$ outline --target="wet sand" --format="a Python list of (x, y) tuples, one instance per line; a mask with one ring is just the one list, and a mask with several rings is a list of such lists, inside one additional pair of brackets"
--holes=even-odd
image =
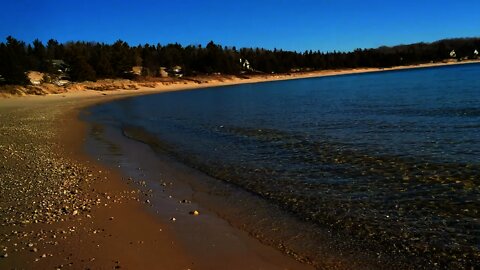
[[(77, 118), (79, 108), (121, 97), (121, 92), (106, 96), (93, 91), (89, 93), (10, 99), (0, 100), (0, 114), (2, 119), (0, 148), (2, 161), (0, 214), (2, 222), (0, 228), (0, 269), (42, 269), (71, 267), (75, 269), (120, 268), (133, 269), (217, 269), (226, 266), (230, 269), (308, 269), (312, 267), (301, 263), (277, 250), (263, 244), (214, 215), (204, 212), (197, 216), (186, 213), (173, 222), (166, 207), (159, 207), (159, 214), (152, 213), (147, 207), (145, 193), (116, 170), (109, 169), (85, 155), (83, 144), (85, 139), (86, 125)], [(181, 243), (171, 231), (172, 226), (183, 227), (184, 236), (192, 238)], [(202, 221), (204, 230), (198, 230), (198, 221)], [(202, 243), (202, 249), (194, 246)], [(190, 242), (190, 246), (185, 246), (185, 242)]]
[[(322, 228), (297, 218), (290, 213), (258, 196), (233, 185), (208, 176), (204, 173), (180, 163), (169, 156), (153, 150), (150, 146), (142, 142), (125, 137), (119, 129), (103, 125), (92, 128), (93, 132), (86, 144), (90, 154), (100, 158), (102, 163), (113, 168), (117, 168), (137, 186), (141, 189), (143, 194), (148, 194), (145, 199), (150, 211), (159, 215), (166, 224), (171, 224), (170, 228), (175, 237), (194, 257), (208, 259), (198, 261), (201, 269), (217, 269), (222, 268), (235, 269), (234, 258), (227, 261), (228, 265), (211, 265), (216, 262), (215, 257), (230, 257), (234, 253), (245, 254), (247, 250), (222, 238), (237, 237), (236, 228), (266, 244), (276, 248), (300, 261), (308, 263), (319, 269), (386, 269), (385, 264), (390, 269), (406, 269), (404, 260), (385, 256), (380, 260), (371, 247), (366, 250), (357, 240), (344, 241), (352, 237), (332, 233), (328, 228)], [(188, 213), (197, 209), (202, 215), (192, 220)], [(256, 247), (245, 240), (241, 240), (249, 250)], [(173, 224), (170, 220), (171, 216), (177, 218)], [(195, 224), (192, 231), (191, 221)], [(223, 225), (227, 222), (228, 226)]]

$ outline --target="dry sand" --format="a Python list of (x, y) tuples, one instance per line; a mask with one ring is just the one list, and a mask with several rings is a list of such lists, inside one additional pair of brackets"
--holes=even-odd
[[(480, 60), (466, 60), (461, 62), (453, 62), (451, 61), (385, 68), (362, 68), (312, 71), (284, 74), (262, 74), (238, 76), (226, 75), (210, 75), (179, 79), (169, 78), (157, 78), (147, 79), (143, 81), (134, 81), (122, 79), (108, 79), (91, 82), (74, 83), (63, 86), (59, 86), (49, 83), (45, 83), (38, 85), (32, 85), (24, 87), (20, 86), (4, 86), (0, 87), (0, 97), (11, 97), (37, 95), (64, 94), (79, 93), (91, 90), (101, 91), (105, 94), (111, 92), (118, 92), (118, 90), (136, 90), (129, 92), (141, 93), (148, 92), (155, 93), (163, 91), (170, 91), (237, 84), (266, 82), (271, 81), (318, 77), (342, 75), (361, 73), (381, 72), (399, 70), (412, 69), (465, 64), (480, 63)], [(37, 81), (39, 76), (38, 72), (30, 72), (29, 75)]]

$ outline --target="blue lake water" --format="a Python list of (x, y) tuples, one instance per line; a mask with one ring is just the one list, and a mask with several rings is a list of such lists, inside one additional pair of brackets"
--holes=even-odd
[(386, 253), (425, 258), (437, 264), (463, 268), (480, 263), (480, 64), (470, 64), (457, 66), (284, 81), (213, 88), (129, 98), (90, 108), (95, 121), (122, 129), (128, 137), (149, 143), (155, 143), (156, 149), (222, 181), (226, 181), (260, 196), (305, 220), (385, 247)]

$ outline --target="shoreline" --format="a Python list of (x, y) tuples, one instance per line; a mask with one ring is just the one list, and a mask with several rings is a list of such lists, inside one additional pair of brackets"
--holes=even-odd
[[(242, 235), (259, 241), (263, 244), (275, 248), (299, 261), (309, 264), (318, 269), (386, 269), (385, 264), (390, 269), (408, 268), (404, 258), (384, 256), (377, 258), (378, 247), (365, 245), (338, 232), (334, 232), (327, 228), (321, 228), (298, 217), (261, 197), (235, 185), (215, 178), (188, 166), (165, 153), (153, 149), (146, 142), (125, 137), (119, 129), (108, 125), (102, 125), (102, 130), (96, 139), (91, 139), (87, 146), (91, 150), (92, 156), (102, 157), (102, 163), (113, 168), (119, 168), (123, 174), (132, 179), (145, 179), (141, 184), (145, 191), (151, 189), (156, 196), (149, 196), (148, 208), (163, 218), (164, 223), (169, 223), (169, 217), (176, 217), (177, 221), (171, 226), (171, 230), (180, 243), (184, 245), (195, 258), (207, 258), (213, 254), (205, 250), (215, 251), (215, 256), (225, 257), (225, 250), (232, 250), (232, 243), (219, 239), (217, 234), (234, 235)], [(226, 265), (217, 265), (204, 261), (197, 264), (202, 269), (225, 269)], [(187, 213), (193, 210), (198, 210), (203, 220), (195, 221)], [(232, 265), (228, 265), (227, 269), (250, 269), (246, 266), (238, 267), (245, 262), (240, 261)], [(206, 246), (208, 242), (215, 242), (215, 248)], [(194, 222), (196, 228), (190, 229), (189, 222)], [(239, 230), (239, 234), (222, 232)], [(237, 252), (243, 254), (248, 252), (237, 248)], [(213, 257), (208, 261), (216, 261)], [(229, 262), (236, 261), (232, 257)], [(350, 241), (341, 241), (348, 238)], [(227, 222), (227, 227), (223, 226)]]
[[(442, 62), (403, 66), (398, 66), (387, 68), (361, 68), (330, 70), (308, 71), (298, 73), (249, 75), (246, 77), (241, 77), (230, 75), (208, 75), (164, 82), (138, 81), (140, 82), (120, 79), (110, 79), (100, 80), (96, 82), (88, 82), (74, 83), (66, 87), (60, 87), (49, 84), (42, 84), (38, 86), (21, 87), (19, 86), (9, 86), (16, 89), (22, 95), (15, 95), (4, 93), (0, 87), (0, 99), (5, 98), (14, 99), (23, 97), (61, 95), (90, 95), (84, 93), (98, 93), (98, 95), (135, 95), (154, 94), (164, 92), (198, 89), (243, 84), (260, 83), (267, 82), (313, 78), (349, 75), (358, 75), (370, 73), (398, 71), (405, 71), (426, 68), (436, 68), (461, 65), (476, 64), (480, 64), (480, 60), (469, 60), (458, 62)], [(29, 93), (33, 91), (34, 95)]]
[[(209, 269), (209, 265), (220, 266), (223, 259), (238, 264), (231, 269), (242, 269), (259, 267), (263, 269), (282, 269), (284, 265), (289, 269), (311, 269), (311, 266), (305, 265), (271, 247), (264, 245), (241, 231), (233, 230), (226, 222), (219, 228), (228, 229), (225, 233), (231, 240), (224, 243), (237, 243), (235, 247), (230, 248), (223, 258), (217, 258), (216, 264), (198, 256), (193, 256), (188, 246), (182, 246), (167, 225), (145, 207), (145, 198), (136, 184), (126, 178), (114, 168), (109, 168), (86, 155), (84, 148), (88, 123), (81, 121), (78, 117), (81, 109), (131, 95), (119, 92), (107, 96), (93, 91), (66, 95), (54, 95), (43, 97), (29, 97), (0, 100), (0, 115), (8, 124), (1, 128), (3, 138), (0, 142), (1, 157), (10, 161), (0, 169), (9, 173), (11, 178), (2, 180), (2, 189), (15, 192), (16, 187), (31, 187), (45, 179), (49, 179), (47, 186), (29, 193), (21, 198), (4, 199), (0, 204), (1, 217), (12, 222), (0, 225), (0, 268), (61, 268), (67, 266), (82, 268), (120, 267), (130, 269), (153, 269), (160, 266), (164, 269)], [(34, 145), (46, 145), (47, 149), (29, 149), (24, 142)], [(38, 204), (38, 197), (45, 197), (44, 190), (51, 191), (53, 198), (45, 198)], [(17, 199), (24, 201), (24, 209), (13, 206)], [(33, 169), (24, 165), (35, 161), (39, 164)], [(19, 131), (27, 129), (32, 129), (24, 135)], [(76, 183), (66, 183), (65, 176)], [(7, 155), (18, 156), (14, 161)], [(251, 260), (244, 260), (244, 255), (250, 256)], [(193, 229), (192, 222), (186, 229)], [(47, 219), (54, 214), (55, 219)], [(14, 212), (7, 211), (15, 208)]]
[[(4, 121), (8, 120), (12, 122), (2, 128), (1, 148), (3, 156), (7, 161), (3, 168), (12, 177), (2, 178), (2, 190), (21, 193), (24, 188), (30, 191), (19, 198), (13, 194), (11, 198), (3, 195), (1, 205), (2, 217), (12, 222), (2, 222), (0, 238), (1, 256), (0, 269), (20, 268), (24, 269), (35, 268), (62, 268), (68, 266), (75, 268), (123, 267), (132, 268), (139, 267), (145, 269), (155, 267), (158, 263), (157, 259), (164, 259), (163, 265), (168, 269), (186, 269), (191, 261), (178, 246), (174, 245), (174, 240), (154, 216), (147, 215), (137, 200), (138, 194), (129, 194), (130, 188), (122, 179), (119, 174), (100, 165), (84, 154), (83, 141), (86, 130), (86, 123), (80, 122), (77, 117), (79, 109), (97, 101), (87, 98), (71, 98), (66, 102), (58, 99), (36, 100), (24, 100), (10, 107), (0, 107), (0, 113)], [(13, 204), (13, 200), (21, 200), (23, 205), (15, 205), (13, 214), (8, 212), (6, 207)], [(144, 229), (136, 230), (131, 228), (130, 219), (135, 220), (136, 225)], [(18, 129), (29, 130), (26, 134), (19, 133)], [(32, 150), (25, 142), (32, 142)], [(165, 245), (157, 245), (159, 241)]]
[[(211, 207), (220, 205), (225, 202), (221, 200), (211, 200), (214, 196), (210, 188), (216, 189), (213, 193), (224, 192), (211, 185), (214, 181), (218, 181), (169, 157), (153, 151), (150, 146), (138, 141), (125, 137), (119, 129), (106, 125), (102, 125), (95, 128), (95, 134), (87, 140), (86, 145), (91, 156), (99, 157), (101, 163), (110, 168), (116, 168), (126, 178), (131, 180), (131, 186), (136, 186), (145, 196), (142, 202), (148, 212), (157, 216), (160, 220), (174, 236), (178, 244), (186, 249), (188, 254), (194, 258), (196, 269), (307, 269), (312, 267), (295, 261), (303, 259), (279, 249), (274, 243), (264, 242), (242, 226), (236, 226), (224, 215), (227, 211), (218, 211), (219, 207)], [(226, 206), (220, 207), (236, 214), (235, 216), (241, 223), (244, 216), (240, 216), (237, 208)], [(254, 196), (236, 196), (240, 201), (255, 199)], [(242, 191), (232, 188), (224, 191), (231, 195)], [(194, 210), (200, 213), (196, 216), (191, 214)], [(342, 269), (346, 267), (336, 267)]]
[[(136, 186), (127, 184), (122, 174), (95, 161), (82, 150), (87, 134), (86, 123), (77, 119), (80, 110), (96, 104), (134, 96), (239, 84), (377, 72), (413, 69), (409, 67), (398, 67), (390, 69), (335, 71), (297, 76), (274, 76), (218, 82), (177, 84), (163, 86), (156, 89), (144, 88), (136, 90), (82, 91), (43, 96), (16, 97), (8, 99), (0, 99), (0, 115), (6, 124), (0, 130), (3, 138), (0, 142), (0, 157), (6, 161), (2, 169), (2, 175), (8, 175), (1, 187), (7, 191), (25, 195), (23, 208), (17, 208), (18, 197), (12, 196), (1, 202), (2, 224), (0, 228), (0, 267), (48, 268), (71, 265), (75, 268), (115, 266), (149, 268), (158, 266), (159, 260), (165, 263), (166, 269), (185, 269), (193, 266), (193, 259), (185, 248), (176, 244), (176, 239), (166, 224), (148, 212), (143, 203), (145, 199), (138, 191)], [(268, 257), (273, 259), (273, 265), (283, 260), (293, 263), (287, 255), (280, 256), (273, 250), (267, 250)], [(136, 230), (129, 225), (132, 220), (138, 221), (142, 230)], [(452, 64), (418, 66), (413, 68), (422, 68), (453, 65)], [(42, 190), (35, 188), (39, 181), (47, 182)], [(39, 203), (38, 198), (42, 196), (48, 196)], [(477, 62), (453, 63), (454, 64), (468, 64)], [(153, 236), (148, 232), (158, 232)], [(57, 198), (61, 204), (55, 204)], [(242, 259), (238, 253), (236, 259)]]

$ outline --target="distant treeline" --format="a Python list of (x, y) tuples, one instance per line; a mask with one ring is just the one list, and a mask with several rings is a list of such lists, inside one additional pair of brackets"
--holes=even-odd
[[(105, 78), (133, 78), (132, 67), (142, 66), (141, 76), (159, 76), (161, 67), (169, 68), (180, 66), (184, 75), (209, 74), (216, 73), (227, 74), (256, 73), (284, 73), (305, 70), (339, 69), (344, 68), (374, 67), (379, 68), (441, 61), (448, 58), (475, 58), (474, 51), (480, 49), (480, 38), (445, 39), (431, 43), (420, 43), (390, 47), (381, 47), (374, 49), (358, 49), (351, 52), (334, 52), (306, 51), (302, 53), (289, 51), (248, 48), (223, 47), (212, 42), (204, 46), (183, 46), (178, 44), (129, 46), (126, 42), (120, 40), (112, 44), (89, 42), (74, 42), (60, 43), (53, 39), (44, 44), (37, 39), (30, 44), (8, 36), (5, 43), (0, 43), (0, 84), (29, 84), (25, 72), (31, 70), (61, 75), (73, 81), (95, 80)], [(449, 55), (454, 50), (456, 55)]]

